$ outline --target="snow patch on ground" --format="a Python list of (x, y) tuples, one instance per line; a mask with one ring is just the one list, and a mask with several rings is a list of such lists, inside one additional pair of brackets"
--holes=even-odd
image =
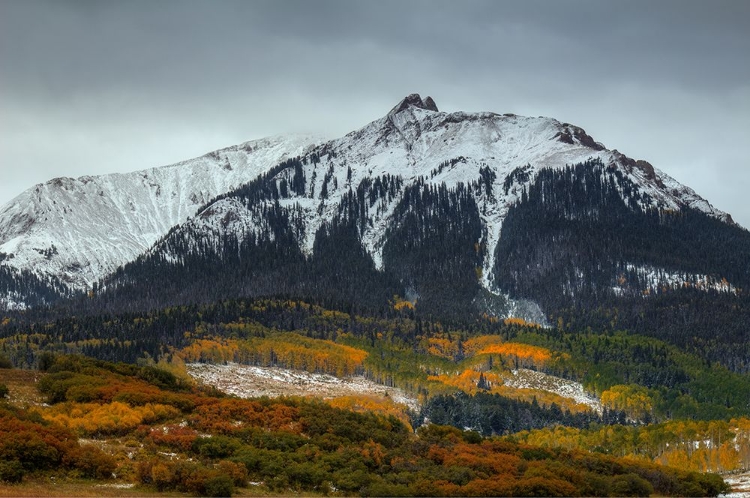
[(512, 377), (508, 377), (503, 380), (505, 386), (517, 389), (534, 389), (541, 390), (557, 394), (563, 397), (571, 399), (580, 404), (583, 404), (600, 414), (602, 413), (602, 406), (599, 400), (594, 396), (586, 392), (580, 383), (528, 369), (511, 370)]
[[(626, 265), (627, 272), (635, 273), (640, 280), (644, 281), (650, 290), (655, 291), (661, 288), (666, 287), (672, 289), (676, 289), (684, 287), (692, 287), (703, 291), (713, 290), (718, 292), (736, 294), (738, 289), (733, 285), (724, 279), (720, 279), (704, 274), (693, 274), (685, 272), (677, 272), (651, 266), (637, 265), (630, 263)], [(624, 288), (617, 286), (612, 288), (616, 293), (620, 294), (625, 292)]]
[(275, 367), (260, 367), (231, 363), (224, 365), (194, 363), (186, 365), (189, 374), (203, 384), (213, 386), (228, 394), (244, 398), (249, 398), (265, 396), (271, 397), (288, 396), (312, 396), (326, 399), (354, 395), (364, 395), (387, 396), (395, 402), (407, 405), (411, 410), (418, 411), (420, 406), (418, 400), (400, 389), (385, 386), (375, 383), (360, 376), (340, 378), (331, 375), (312, 373)]
[(750, 498), (750, 472), (746, 472), (741, 474), (727, 475), (723, 476), (724, 480), (731, 486), (732, 492), (720, 496), (728, 498)]

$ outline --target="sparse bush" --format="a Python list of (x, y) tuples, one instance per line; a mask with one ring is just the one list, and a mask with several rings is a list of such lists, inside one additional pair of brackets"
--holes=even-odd
[(632, 473), (615, 476), (612, 481), (611, 492), (616, 496), (649, 496), (654, 493), (654, 489), (650, 482), (633, 473)]

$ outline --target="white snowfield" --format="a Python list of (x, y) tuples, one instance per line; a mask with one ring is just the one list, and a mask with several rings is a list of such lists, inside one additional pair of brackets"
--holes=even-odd
[[(488, 167), (495, 175), (490, 196), (485, 191), (477, 198), (484, 230), (483, 241), (487, 249), (483, 267), (482, 284), (491, 291), (494, 287), (491, 279), (495, 249), (508, 208), (519, 199), (525, 184), (522, 180), (511, 183), (506, 193), (504, 183), (510, 172), (528, 165), (530, 182), (541, 168), (560, 168), (594, 158), (619, 169), (662, 209), (678, 210), (683, 206), (691, 206), (730, 223), (730, 216), (716, 209), (690, 189), (644, 162), (636, 162), (595, 142), (581, 128), (549, 118), (484, 113), (440, 112), (416, 95), (410, 95), (385, 116), (343, 137), (324, 143), (314, 136), (282, 136), (245, 143), (178, 164), (126, 174), (54, 179), (24, 192), (0, 209), (0, 252), (7, 255), (0, 264), (61, 278), (73, 288), (84, 291), (119, 267), (144, 253), (172, 228), (183, 223), (219, 243), (221, 233), (232, 232), (240, 238), (263, 229), (258, 214), (230, 198), (223, 199), (196, 213), (209, 200), (252, 180), (287, 158), (317, 152), (320, 162), (307, 161), (305, 195), (280, 200), (282, 206), (301, 208), (304, 228), (299, 244), (309, 253), (318, 227), (337, 213), (343, 196), (365, 179), (389, 175), (403, 177), (404, 188), (422, 178), (428, 183), (454, 186), (479, 180), (480, 168)], [(378, 267), (382, 267), (382, 252), (387, 224), (401, 196), (388, 201), (381, 199), (370, 211), (363, 242)], [(277, 183), (291, 178), (290, 170), (278, 174)]]
[(381, 385), (359, 376), (340, 378), (326, 374), (310, 373), (305, 371), (291, 370), (275, 367), (263, 367), (230, 363), (223, 365), (199, 363), (191, 363), (186, 365), (189, 374), (198, 381), (206, 385), (212, 386), (228, 394), (244, 398), (291, 396), (312, 396), (325, 399), (355, 395), (387, 396), (396, 403), (405, 405), (413, 411), (418, 411), (420, 406), (416, 398), (400, 389)]
[(724, 495), (720, 495), (721, 497), (730, 498), (750, 498), (750, 472), (743, 472), (745, 473), (738, 474), (726, 475), (722, 476), (727, 483), (731, 486), (732, 492)]
[[(711, 290), (722, 293), (737, 294), (738, 290), (735, 286), (725, 280), (720, 280), (708, 275), (684, 272), (676, 272), (650, 266), (637, 265), (629, 263), (625, 266), (628, 271), (636, 274), (639, 279), (645, 283), (649, 291), (656, 291), (664, 287), (672, 289), (683, 287), (690, 287), (702, 290)], [(625, 288), (618, 286), (612, 288), (616, 293), (621, 294), (625, 293)]]
[[(312, 373), (275, 367), (263, 367), (231, 363), (223, 364), (191, 363), (186, 365), (189, 375), (203, 384), (215, 387), (225, 393), (245, 398), (291, 396), (313, 396), (326, 399), (354, 395), (387, 396), (396, 403), (405, 405), (414, 412), (419, 412), (420, 404), (416, 397), (400, 389), (381, 385), (359, 376), (340, 378), (331, 375)], [(602, 413), (602, 405), (598, 399), (585, 391), (580, 383), (526, 369), (512, 370), (508, 377), (504, 378), (504, 385), (514, 389), (532, 389), (546, 391), (585, 405), (598, 413)]]
[(586, 405), (592, 410), (600, 414), (604, 411), (599, 399), (594, 395), (585, 391), (581, 383), (536, 371), (528, 369), (515, 369), (510, 372), (511, 376), (503, 378), (505, 386), (516, 389), (533, 389), (545, 391), (556, 394), (564, 398), (570, 399), (579, 404)]
[(89, 289), (94, 283), (144, 252), (173, 227), (186, 221), (200, 207), (219, 195), (234, 189), (254, 179), (281, 161), (303, 154), (322, 139), (307, 135), (288, 135), (247, 142), (173, 165), (129, 173), (54, 179), (25, 191), (0, 209), (0, 253), (8, 254), (1, 264), (34, 272), (40, 275), (56, 275), (77, 290)]

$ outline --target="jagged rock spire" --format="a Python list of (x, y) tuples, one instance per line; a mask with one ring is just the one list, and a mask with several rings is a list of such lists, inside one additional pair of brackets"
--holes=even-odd
[(422, 100), (421, 95), (414, 93), (416, 94), (411, 94), (406, 97), (388, 113), (391, 114), (395, 114), (404, 110), (411, 106), (431, 111), (438, 112), (438, 109), (436, 104), (432, 98), (428, 96), (425, 100)]

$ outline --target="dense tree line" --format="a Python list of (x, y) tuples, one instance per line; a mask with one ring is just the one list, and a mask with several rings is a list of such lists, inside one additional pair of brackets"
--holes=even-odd
[(495, 394), (478, 393), (474, 395), (459, 393), (452, 395), (442, 395), (431, 398), (423, 407), (419, 417), (427, 419), (432, 423), (474, 430), (486, 436), (507, 434), (544, 427), (559, 425), (570, 427), (585, 428), (592, 424), (609, 424), (616, 423), (625, 424), (625, 413), (606, 411), (600, 416), (593, 412), (572, 413), (554, 404), (548, 407), (540, 406), (536, 401), (528, 402), (512, 399)]
[[(678, 211), (652, 207), (653, 200), (648, 194), (640, 192), (620, 170), (607, 168), (598, 160), (557, 170), (543, 169), (524, 192), (520, 202), (511, 207), (504, 222), (496, 253), (495, 278), (501, 288), (514, 296), (533, 300), (540, 304), (553, 321), (560, 316), (565, 329), (626, 330), (665, 339), (738, 371), (746, 371), (750, 340), (750, 232), (715, 219), (697, 210), (684, 206)], [(639, 266), (683, 276), (685, 283), (676, 288), (659, 280), (659, 271), (638, 271)], [(730, 282), (734, 290), (713, 288), (723, 280)], [(696, 281), (694, 275), (707, 275), (709, 282)]]
[[(369, 355), (363, 365), (365, 376), (382, 384), (400, 387), (419, 395), (432, 395), (454, 391), (462, 385), (439, 380), (444, 376), (451, 378), (466, 372), (474, 372), (468, 382), (493, 363), (502, 368), (532, 368), (564, 378), (582, 382), (586, 388), (599, 394), (610, 391), (616, 404), (620, 386), (640, 386), (648, 391), (626, 390), (625, 397), (644, 397), (642, 404), (632, 406), (632, 418), (641, 420), (678, 418), (723, 419), (750, 413), (750, 379), (660, 340), (624, 333), (610, 334), (545, 328), (481, 318), (469, 323), (428, 321), (414, 317), (413, 310), (391, 308), (382, 318), (335, 311), (297, 301), (249, 300), (224, 300), (208, 305), (180, 306), (152, 312), (59, 318), (51, 321), (26, 321), (8, 318), (0, 327), (0, 352), (18, 366), (35, 367), (47, 351), (84, 354), (101, 359), (134, 363), (145, 358), (167, 357), (203, 339), (225, 341), (264, 341), (264, 348), (284, 350), (285, 331), (300, 337), (290, 341), (302, 344), (311, 339), (328, 341), (366, 351)], [(538, 346), (556, 354), (543, 361), (528, 361), (523, 350), (523, 344)], [(233, 354), (212, 361), (249, 361)], [(473, 343), (488, 344), (493, 339), (492, 345), (475, 349)], [(242, 347), (261, 355), (263, 349)], [(526, 347), (531, 356), (535, 348)]]
[(393, 214), (391, 224), (386, 232), (386, 242), (383, 249), (383, 260), (386, 271), (399, 279), (403, 286), (418, 296), (417, 308), (426, 315), (459, 317), (467, 315), (467, 311), (474, 309), (472, 301), (479, 291), (478, 272), (481, 267), (484, 255), (480, 242), (482, 227), (477, 207), (470, 190), (459, 184), (455, 190), (450, 190), (443, 185), (436, 187), (418, 182), (407, 189)]
[[(42, 278), (34, 273), (26, 270), (19, 270), (6, 265), (0, 265), (0, 307), (5, 307), (10, 303), (13, 308), (14, 301), (21, 302), (30, 307), (43, 307), (67, 298), (73, 297), (75, 293), (59, 279), (51, 276)], [(0, 253), (0, 264), (6, 257), (5, 253)], [(2, 302), (7, 298), (11, 303)]]

